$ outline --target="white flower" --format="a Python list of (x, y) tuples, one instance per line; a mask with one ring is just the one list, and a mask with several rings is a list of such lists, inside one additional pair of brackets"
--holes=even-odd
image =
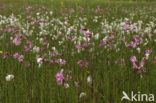
[(51, 50), (56, 51), (56, 48), (54, 47), (51, 48), (53, 49)]
[(37, 58), (37, 63), (41, 63), (43, 59), (44, 58)]
[(43, 60), (43, 58), (37, 57), (37, 63), (39, 64), (38, 67), (40, 68), (42, 64)]
[(155, 34), (156, 34), (156, 29), (152, 32)]
[(14, 75), (7, 75), (6, 77), (6, 81), (12, 81), (10, 80), (14, 79)]
[(40, 15), (39, 11), (37, 14), (36, 12), (36, 15)]
[(92, 83), (92, 79), (91, 76), (88, 76), (87, 78), (87, 82), (90, 83)]
[(140, 48), (138, 46), (137, 50), (139, 54), (140, 52)]
[(39, 63), (38, 67), (40, 68), (42, 64), (43, 63)]
[(69, 84), (67, 83), (65, 83), (64, 86), (65, 88), (69, 88)]
[(86, 93), (82, 92), (81, 92), (79, 96), (79, 98), (81, 98), (85, 96), (86, 96)]
[(33, 52), (39, 52), (40, 50), (40, 48), (36, 46), (33, 47)]
[(48, 13), (51, 15), (54, 13), (51, 11)]
[(149, 54), (147, 54), (149, 53), (145, 54), (146, 60), (149, 58)]
[(99, 34), (98, 32), (95, 36), (96, 41), (98, 38), (99, 40)]

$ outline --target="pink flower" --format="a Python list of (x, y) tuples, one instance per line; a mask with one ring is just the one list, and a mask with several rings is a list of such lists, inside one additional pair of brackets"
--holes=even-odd
[(40, 50), (43, 51), (46, 49), (42, 47), (41, 46)]
[(19, 62), (23, 62), (24, 56), (22, 55), (17, 54), (19, 53), (15, 53), (13, 56), (14, 59), (18, 59)]
[(30, 10), (30, 8), (28, 7), (24, 9), (27, 11), (25, 12), (29, 12)]
[(78, 31), (81, 33), (87, 31), (87, 29), (86, 28), (82, 28)]
[(146, 72), (146, 69), (144, 68), (142, 68), (143, 72)]
[(81, 67), (83, 67), (83, 62), (84, 61), (80, 60), (76, 63)]
[(81, 13), (83, 13), (84, 12), (84, 8), (83, 8), (80, 6), (77, 7), (80, 9)]
[(86, 41), (83, 45), (83, 47), (87, 47), (89, 42)]
[(61, 60), (59, 64), (61, 65), (61, 66), (66, 64), (66, 61), (62, 59)]
[(7, 59), (6, 58), (8, 54), (8, 52), (6, 52), (1, 55), (3, 59)]
[(125, 25), (129, 25), (130, 24), (129, 20), (125, 20)]
[(123, 58), (122, 57), (121, 62), (124, 66), (125, 62), (125, 59)]
[(143, 67), (144, 65), (144, 61), (141, 61), (140, 63), (140, 67)]
[(24, 46), (24, 52), (28, 52), (29, 50), (30, 49), (26, 46)]
[(44, 46), (48, 45), (48, 42), (43, 42), (42, 45)]
[(11, 32), (11, 28), (9, 27), (6, 28), (8, 32)]
[(141, 72), (141, 70), (139, 69), (137, 69), (137, 73), (140, 74)]
[(134, 39), (136, 43), (142, 40), (140, 38), (138, 35), (134, 35), (133, 38)]
[(14, 44), (15, 42), (15, 45), (20, 45), (21, 43), (21, 41), (19, 35), (16, 35), (13, 41)]
[(58, 72), (56, 75), (56, 81), (58, 85), (62, 85), (64, 80), (63, 70), (62, 72)]
[(141, 69), (134, 63), (133, 64), (133, 68), (139, 70), (137, 69)]
[(70, 12), (70, 14), (74, 13), (75, 11), (72, 7), (69, 12)]
[(152, 51), (147, 49), (145, 52), (147, 53), (145, 54), (151, 54), (152, 52)]
[(32, 42), (28, 40), (27, 43), (28, 44), (30, 49), (32, 49)]
[(147, 61), (149, 57), (149, 56), (152, 52), (152, 51), (147, 49), (145, 52), (145, 57), (144, 57)]
[(76, 45), (75, 48), (77, 49), (81, 49), (83, 47), (80, 45)]
[(148, 38), (151, 39), (152, 37), (152, 35), (150, 34), (148, 34)]
[(134, 28), (136, 32), (139, 30), (136, 26)]
[(83, 67), (88, 68), (88, 64), (90, 63), (80, 60), (76, 63), (82, 68)]
[(80, 86), (80, 83), (76, 81), (74, 81), (75, 86), (78, 87)]
[(88, 62), (85, 62), (85, 67), (88, 68)]
[(16, 52), (13, 56), (14, 59), (18, 58), (20, 55), (17, 53)]
[(127, 47), (131, 47), (133, 45), (130, 43), (124, 45)]
[(136, 56), (132, 56), (131, 59), (132, 62), (135, 63), (137, 61)]
[(135, 42), (131, 42), (131, 46), (134, 48), (138, 47), (137, 46), (137, 43)]
[(116, 38), (115, 37), (113, 33), (109, 38), (112, 39)]
[(18, 58), (19, 63), (20, 62), (23, 62), (24, 56), (22, 55), (21, 54)]
[(30, 64), (27, 60), (25, 63), (24, 61), (24, 66), (29, 67), (30, 65)]
[(154, 57), (154, 64), (156, 64), (156, 57)]
[(89, 38), (92, 36), (92, 33), (88, 31), (86, 33), (86, 37)]

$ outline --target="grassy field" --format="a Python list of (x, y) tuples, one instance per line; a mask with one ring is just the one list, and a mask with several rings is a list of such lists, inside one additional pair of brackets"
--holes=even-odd
[[(156, 2), (152, 1), (151, 2), (139, 1), (135, 2), (131, 0), (127, 1), (95, 0), (90, 1), (84, 0), (51, 0), (47, 1), (39, 0), (34, 1), (32, 0), (1, 0), (0, 3), (0, 103), (136, 103), (155, 103), (155, 101), (150, 101), (150, 94), (156, 94)], [(137, 95), (135, 100), (121, 100), (124, 90), (131, 99), (131, 94), (132, 90)], [(148, 95), (147, 99), (139, 97), (142, 93)]]

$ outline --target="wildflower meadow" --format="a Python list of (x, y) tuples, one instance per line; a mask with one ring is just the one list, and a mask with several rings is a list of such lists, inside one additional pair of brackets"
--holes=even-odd
[(139, 1), (135, 0), (120, 1), (102, 0), (51, 0), (47, 1), (39, 0), (14, 0), (1, 0), (0, 3), (0, 103), (156, 103), (155, 97), (156, 93), (156, 2), (152, 0)]

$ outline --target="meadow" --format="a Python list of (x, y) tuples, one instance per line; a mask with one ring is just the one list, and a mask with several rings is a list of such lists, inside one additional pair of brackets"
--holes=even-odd
[[(51, 0), (47, 1), (39, 0), (14, 0), (16, 1), (8, 0), (1, 0), (0, 3), (0, 103), (136, 103), (155, 103), (155, 101), (147, 97), (142, 100), (137, 98), (141, 94), (156, 94), (156, 2), (154, 1), (143, 2), (130, 0), (129, 1), (93, 0), (56, 0), (58, 1)], [(135, 100), (120, 100), (123, 96), (123, 90), (130, 96), (132, 91), (138, 94)]]

